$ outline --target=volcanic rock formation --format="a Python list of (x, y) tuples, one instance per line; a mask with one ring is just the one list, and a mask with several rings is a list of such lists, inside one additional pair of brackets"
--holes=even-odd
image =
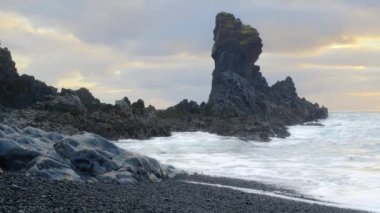
[(289, 77), (270, 87), (260, 71), (260, 67), (255, 64), (262, 52), (262, 41), (257, 30), (243, 23), (231, 14), (223, 12), (216, 15), (216, 25), (214, 31), (214, 45), (212, 51), (212, 56), (215, 62), (215, 68), (213, 72), (212, 89), (207, 103), (198, 104), (193, 101), (183, 100), (178, 104), (165, 110), (157, 110), (152, 106), (146, 107), (144, 101), (140, 99), (133, 103), (126, 97), (112, 105), (102, 103), (97, 99), (85, 88), (77, 90), (63, 89), (59, 94), (56, 88), (50, 87), (30, 76), (19, 76), (9, 50), (0, 46), (0, 122), (4, 124), (13, 125), (23, 128), (30, 126), (70, 135), (79, 133), (83, 131), (96, 133), (109, 139), (132, 138), (140, 139), (158, 136), (169, 136), (172, 131), (202, 131), (253, 140), (269, 141), (269, 137), (284, 137), (289, 136), (286, 125), (300, 124), (325, 118), (329, 115), (327, 109), (311, 103), (302, 98), (298, 97), (293, 80)]
[(44, 83), (40, 81), (35, 80), (33, 76), (24, 75), (20, 76), (19, 75), (15, 66), (15, 63), (12, 59), (10, 51), (6, 48), (0, 48), (0, 105), (7, 107), (18, 108), (25, 108), (34, 105), (37, 101), (41, 101), (45, 96), (50, 95), (56, 95), (56, 89), (48, 86)]
[(34, 175), (40, 176), (55, 180), (68, 180), (98, 182), (131, 183), (135, 183), (143, 181), (158, 181), (161, 179), (175, 176), (177, 172), (173, 167), (162, 165), (156, 160), (148, 157), (125, 151), (100, 136), (90, 133), (68, 136), (44, 131), (40, 129), (29, 127), (22, 129), (0, 124), (0, 169), (15, 171), (19, 171)]
[(284, 81), (278, 82), (270, 88), (267, 82), (260, 72), (260, 67), (255, 64), (262, 52), (262, 41), (257, 30), (248, 25), (245, 25), (231, 14), (222, 12), (216, 16), (216, 25), (214, 31), (214, 45), (212, 51), (212, 56), (215, 62), (215, 68), (213, 72), (212, 89), (209, 98), (208, 104), (213, 115), (219, 117), (228, 117), (251, 116), (256, 120), (261, 121), (275, 121), (282, 122), (288, 125), (295, 124), (327, 117), (328, 113), (326, 108), (318, 106), (298, 97), (294, 84), (291, 78), (287, 77)]

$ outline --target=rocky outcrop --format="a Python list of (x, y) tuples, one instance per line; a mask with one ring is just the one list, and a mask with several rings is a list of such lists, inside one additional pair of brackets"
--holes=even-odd
[(199, 104), (192, 100), (188, 101), (189, 100), (185, 99), (181, 101), (181, 102), (174, 106), (167, 109), (167, 111), (178, 112), (176, 113), (193, 114), (199, 114), (204, 107), (205, 107), (205, 103), (203, 101), (200, 106)]
[[(152, 106), (146, 107), (144, 101), (140, 99), (133, 103), (126, 97), (112, 105), (102, 103), (97, 99), (85, 88), (77, 90), (63, 89), (59, 94), (53, 87), (49, 87), (29, 76), (19, 76), (9, 51), (5, 48), (0, 48), (0, 122), (11, 125), (16, 124), (20, 127), (34, 126), (46, 130), (69, 134), (77, 134), (83, 131), (96, 133), (109, 139), (131, 138), (144, 139), (157, 136), (168, 136), (174, 131), (205, 131), (222, 135), (238, 137), (251, 140), (269, 141), (271, 137), (288, 137), (287, 126), (322, 119), (328, 116), (327, 108), (309, 102), (298, 96), (293, 80), (289, 77), (273, 85), (269, 86), (256, 63), (262, 51), (263, 43), (257, 30), (243, 23), (231, 14), (222, 12), (216, 16), (216, 23), (214, 31), (214, 43), (212, 51), (212, 57), (215, 62), (215, 68), (213, 72), (212, 87), (208, 102), (199, 104), (185, 99), (176, 105), (164, 110), (157, 110)], [(33, 105), (31, 109), (23, 109)]]
[(303, 98), (298, 97), (295, 86), (291, 78), (287, 77), (284, 81), (280, 81), (276, 83), (272, 86), (267, 94), (268, 98), (270, 101), (266, 106), (266, 110), (262, 112), (266, 114), (264, 118), (268, 118), (273, 117), (273, 118), (281, 121), (287, 125), (301, 124), (305, 122), (318, 120), (327, 118), (328, 114), (327, 108), (321, 107), (317, 104), (313, 104), (309, 102)]
[(233, 117), (253, 114), (257, 107), (256, 100), (260, 99), (260, 95), (268, 89), (268, 85), (264, 77), (261, 75), (259, 66), (254, 65), (262, 51), (262, 41), (256, 29), (244, 24), (238, 19), (231, 14), (225, 13), (219, 13), (216, 18), (216, 25), (214, 31), (214, 45), (212, 51), (212, 56), (215, 62), (215, 68), (213, 72), (212, 89), (210, 94), (208, 103), (211, 107), (211, 111), (215, 116), (226, 117)]
[(81, 102), (87, 110), (91, 111), (95, 111), (100, 109), (105, 106), (100, 102), (100, 100), (96, 98), (95, 98), (87, 88), (81, 88), (73, 92), (79, 98)]
[(86, 110), (85, 106), (82, 104), (81, 100), (77, 95), (67, 93), (62, 95), (56, 96), (51, 96), (51, 100), (45, 102), (43, 107), (47, 110), (61, 112), (67, 112), (76, 115), (85, 114)]
[(56, 132), (69, 135), (78, 134), (84, 131), (94, 133), (102, 136), (108, 139), (113, 140), (130, 138), (139, 139), (146, 139), (151, 137), (164, 136), (171, 136), (171, 130), (167, 123), (158, 117), (155, 109), (151, 107), (145, 108), (142, 115), (133, 114), (129, 116), (116, 110), (114, 106), (110, 105), (104, 105), (101, 110), (93, 111), (88, 110), (84, 113), (78, 113), (56, 109), (54, 110), (47, 110), (43, 105), (32, 109), (14, 110), (5, 108), (3, 112), (0, 111), (0, 123), (10, 125), (14, 125), (20, 128), (24, 128), (30, 126), (43, 129), (43, 130)]
[(131, 107), (134, 114), (141, 115), (145, 114), (144, 113), (145, 108), (145, 104), (143, 100), (142, 99), (138, 99), (136, 102), (132, 103)]
[(269, 87), (266, 80), (262, 75), (260, 71), (260, 67), (255, 64), (259, 57), (262, 51), (262, 41), (257, 30), (248, 25), (245, 25), (231, 14), (222, 12), (217, 15), (216, 20), (216, 25), (214, 31), (214, 44), (212, 52), (212, 56), (215, 62), (215, 68), (213, 72), (212, 89), (210, 94), (208, 103), (211, 114), (218, 117), (230, 117), (249, 116), (258, 121), (273, 122), (282, 122), (286, 124), (295, 124), (327, 117), (328, 113), (326, 108), (318, 106), (298, 97), (293, 81), (290, 77), (283, 81)]
[(127, 97), (124, 97), (124, 98), (115, 102), (115, 109), (117, 113), (128, 117), (132, 117), (133, 116), (133, 112), (132, 108), (131, 103)]
[(255, 64), (262, 52), (262, 41), (257, 30), (248, 25), (245, 25), (231, 14), (222, 12), (216, 16), (216, 23), (214, 31), (214, 45), (212, 51), (212, 57), (215, 62), (215, 68), (213, 72), (212, 87), (208, 102), (199, 105), (193, 101), (184, 100), (172, 107), (159, 113), (160, 118), (167, 122), (172, 131), (204, 131), (229, 136), (237, 136), (244, 139), (252, 140), (269, 141), (271, 137), (285, 137), (289, 136), (286, 125), (300, 124), (325, 118), (329, 115), (327, 109), (317, 104), (313, 104), (298, 96), (293, 80), (289, 77), (270, 86), (262, 74), (259, 66)]
[(41, 81), (35, 80), (33, 76), (24, 75), (20, 76), (19, 75), (16, 68), (15, 63), (12, 59), (10, 51), (6, 48), (0, 48), (0, 104), (6, 107), (10, 107), (20, 109), (29, 107), (33, 105), (38, 101), (42, 100), (48, 95), (56, 95), (56, 90), (54, 87), (50, 87)]
[(70, 136), (62, 135), (30, 127), (23, 129), (15, 128), (4, 125), (0, 125), (0, 168), (6, 170), (19, 171), (34, 175), (45, 177), (55, 180), (68, 180), (96, 182), (135, 183), (143, 181), (158, 181), (161, 179), (175, 176), (177, 172), (173, 167), (161, 165), (157, 160), (144, 156), (132, 153), (119, 148), (112, 143), (101, 137), (91, 133), (87, 133)]

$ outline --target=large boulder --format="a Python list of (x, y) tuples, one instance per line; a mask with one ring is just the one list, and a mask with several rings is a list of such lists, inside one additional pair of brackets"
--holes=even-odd
[(48, 86), (44, 83), (35, 79), (33, 76), (24, 75), (20, 76), (17, 72), (15, 63), (12, 59), (10, 51), (6, 48), (0, 48), (0, 104), (5, 107), (9, 107), (16, 108), (20, 109), (29, 107), (33, 105), (37, 102), (43, 100), (46, 96), (51, 95), (56, 95), (57, 93), (56, 88)]
[(119, 148), (114, 144), (99, 136), (91, 133), (85, 133), (80, 135), (68, 136), (55, 133), (46, 132), (36, 128), (28, 127), (24, 129), (20, 129), (4, 125), (0, 125), (0, 169), (25, 172), (31, 174), (57, 180), (71, 180), (97, 182), (135, 183), (143, 181), (158, 181), (161, 179), (175, 176), (177, 172), (173, 167), (160, 164), (157, 160), (144, 156), (129, 152)]

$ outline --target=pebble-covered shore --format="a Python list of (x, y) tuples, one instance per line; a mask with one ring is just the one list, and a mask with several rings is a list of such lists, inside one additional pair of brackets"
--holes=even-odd
[(184, 180), (202, 181), (212, 183), (219, 183), (240, 186), (253, 187), (270, 190), (272, 186), (266, 186), (255, 182), (249, 183), (245, 181), (232, 180), (201, 176), (191, 176), (167, 180), (157, 183), (123, 184), (89, 183), (81, 183), (70, 181), (53, 181), (29, 176), (19, 173), (5, 172), (0, 175), (0, 212), (358, 212), (360, 211), (342, 209), (292, 201), (260, 195), (246, 193), (228, 189), (193, 184), (184, 182)]

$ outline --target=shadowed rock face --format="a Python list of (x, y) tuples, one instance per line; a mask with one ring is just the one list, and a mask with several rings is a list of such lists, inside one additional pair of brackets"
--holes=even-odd
[(34, 77), (26, 75), (19, 76), (15, 67), (15, 63), (12, 59), (10, 51), (6, 48), (0, 48), (0, 104), (7, 107), (18, 108), (26, 108), (31, 106), (37, 102), (44, 99), (48, 95), (56, 95), (56, 89), (48, 86), (44, 83), (40, 81), (34, 79)]
[(213, 72), (212, 89), (210, 94), (208, 103), (209, 111), (212, 115), (220, 117), (231, 117), (250, 116), (259, 121), (278, 122), (282, 122), (286, 124), (294, 124), (327, 117), (327, 109), (311, 103), (298, 97), (293, 81), (290, 77), (269, 87), (266, 80), (262, 75), (260, 71), (260, 67), (255, 64), (262, 52), (262, 41), (257, 30), (248, 25), (245, 25), (231, 14), (222, 12), (216, 16), (216, 25), (214, 31), (214, 44), (212, 52), (212, 56), (215, 62), (215, 68)]

